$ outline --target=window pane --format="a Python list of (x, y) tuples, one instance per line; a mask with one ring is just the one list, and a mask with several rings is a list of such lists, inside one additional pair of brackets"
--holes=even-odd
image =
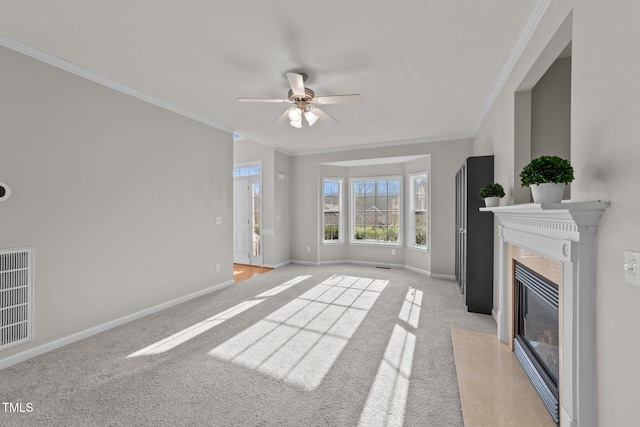
[(325, 179), (322, 186), (323, 196), (322, 204), (323, 214), (323, 237), (324, 241), (340, 241), (340, 221), (341, 199), (341, 181), (333, 179)]
[(391, 195), (395, 196), (399, 196), (400, 192), (399, 188), (400, 184), (399, 180), (395, 180), (391, 181), (388, 181), (388, 194)]
[(388, 202), (389, 206), (389, 210), (395, 211), (399, 211), (399, 196), (391, 196), (393, 197), (389, 197), (389, 201)]
[(411, 208), (413, 212), (413, 223), (411, 241), (414, 246), (426, 247), (427, 243), (427, 224), (428, 186), (427, 174), (412, 176), (412, 204)]
[(352, 181), (353, 200), (352, 198), (353, 208), (354, 240), (364, 240), (376, 242), (397, 242), (399, 237), (400, 197), (400, 180), (381, 179), (366, 181)]
[(392, 225), (388, 227), (388, 235), (389, 241), (393, 242), (397, 242), (398, 241), (399, 231), (399, 226), (395, 225)]
[(389, 224), (388, 219), (388, 212), (386, 211), (379, 211), (377, 214), (377, 222), (376, 220), (377, 225), (384, 226), (385, 226)]

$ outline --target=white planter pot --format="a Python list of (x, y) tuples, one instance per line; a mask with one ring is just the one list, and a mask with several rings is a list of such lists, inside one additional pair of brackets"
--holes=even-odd
[(534, 203), (561, 203), (565, 184), (561, 183), (544, 183), (542, 184), (538, 184), (530, 185)]
[(500, 197), (487, 197), (489, 198), (484, 198), (485, 206), (488, 207), (495, 207), (499, 206), (500, 201)]

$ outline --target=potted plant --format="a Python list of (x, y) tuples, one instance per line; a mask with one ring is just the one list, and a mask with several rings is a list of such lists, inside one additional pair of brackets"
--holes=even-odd
[(561, 202), (565, 185), (574, 180), (574, 171), (569, 161), (557, 156), (542, 156), (532, 160), (529, 164), (525, 166), (520, 174), (522, 187), (529, 186), (535, 203), (557, 203)]
[(504, 188), (501, 184), (497, 183), (489, 183), (480, 188), (480, 197), (484, 199), (486, 207), (494, 207), (498, 206), (501, 198), (505, 196)]

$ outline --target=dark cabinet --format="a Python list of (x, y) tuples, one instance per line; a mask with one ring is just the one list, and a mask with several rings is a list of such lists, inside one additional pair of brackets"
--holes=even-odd
[(494, 230), (492, 213), (478, 211), (485, 204), (479, 195), (480, 188), (488, 183), (493, 182), (493, 174), (494, 160), (493, 156), (482, 156), (478, 157), (469, 157), (463, 164), (456, 175), (456, 207), (455, 230), (456, 241), (455, 250), (455, 274), (469, 312), (490, 314), (493, 306), (493, 240)]

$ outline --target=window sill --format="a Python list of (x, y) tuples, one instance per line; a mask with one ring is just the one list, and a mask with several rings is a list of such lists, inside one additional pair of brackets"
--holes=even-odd
[(423, 247), (417, 246), (407, 246), (407, 250), (408, 249), (420, 252), (428, 252), (429, 248), (427, 246)]
[(399, 248), (403, 247), (402, 243), (401, 242), (391, 243), (386, 242), (364, 241), (350, 241), (349, 244), (351, 245), (360, 246), (381, 247), (390, 247)]

